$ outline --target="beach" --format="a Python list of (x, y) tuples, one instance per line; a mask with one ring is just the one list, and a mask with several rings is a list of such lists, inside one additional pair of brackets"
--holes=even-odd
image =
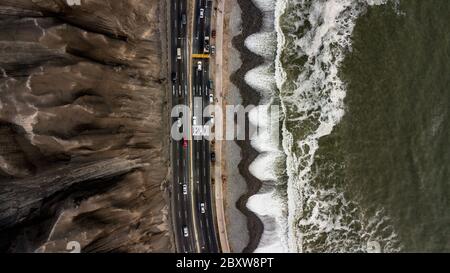
[[(234, 225), (230, 225), (229, 240), (233, 250), (240, 252), (252, 253), (257, 248), (264, 229), (263, 223), (252, 211), (247, 208), (247, 203), (249, 198), (257, 193), (261, 189), (262, 183), (250, 173), (249, 168), (250, 164), (257, 158), (258, 152), (252, 147), (249, 139), (243, 141), (227, 142), (228, 163), (227, 210), (228, 218)], [(231, 82), (229, 92), (226, 97), (230, 104), (242, 104), (244, 107), (248, 105), (258, 105), (260, 98), (257, 92), (250, 87), (245, 81), (245, 76), (248, 71), (264, 63), (264, 59), (248, 50), (245, 46), (245, 39), (252, 34), (258, 32), (262, 25), (262, 14), (251, 1), (244, 0), (230, 1), (231, 6), (239, 5), (239, 9), (235, 8), (232, 18), (231, 27), (233, 38), (231, 42), (232, 46), (238, 53), (233, 56), (230, 60), (231, 73), (230, 78)], [(240, 8), (241, 14), (241, 21), (237, 15)], [(237, 22), (232, 20), (240, 20)]]

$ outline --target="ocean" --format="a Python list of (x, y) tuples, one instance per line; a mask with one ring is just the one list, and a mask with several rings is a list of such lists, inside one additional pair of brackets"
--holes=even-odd
[[(249, 168), (252, 174), (265, 183), (261, 192), (249, 199), (247, 206), (263, 220), (265, 228), (257, 252), (450, 252), (450, 73), (450, 0), (252, 0), (265, 14), (261, 31), (247, 38), (246, 45), (253, 52), (265, 58), (265, 64), (248, 72), (245, 81), (262, 95), (261, 111), (274, 104), (281, 108), (281, 143), (272, 143), (269, 136), (253, 140), (252, 145), (261, 153)], [(251, 122), (264, 127), (269, 118)]]

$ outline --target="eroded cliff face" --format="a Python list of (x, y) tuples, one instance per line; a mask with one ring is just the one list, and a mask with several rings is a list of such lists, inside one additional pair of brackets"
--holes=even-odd
[(80, 242), (83, 251), (146, 252), (163, 252), (172, 250), (166, 183), (168, 175), (168, 154), (166, 100), (166, 58), (163, 52), (165, 37), (165, 0), (85, 0), (77, 1), (55, 0), (0, 0), (0, 250), (13, 252), (44, 251), (57, 252), (65, 250), (69, 241)]

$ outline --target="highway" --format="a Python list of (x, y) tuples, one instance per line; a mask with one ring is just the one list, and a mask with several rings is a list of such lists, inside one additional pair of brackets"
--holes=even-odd
[(204, 107), (208, 106), (210, 102), (211, 87), (209, 73), (209, 59), (194, 59), (192, 54), (198, 54), (209, 53), (205, 49), (205, 37), (210, 37), (211, 27), (211, 10), (212, 1), (202, 0), (196, 0), (192, 6), (195, 10), (188, 12), (188, 0), (170, 0), (170, 73), (172, 96), (172, 106), (183, 105), (189, 106), (192, 111), (182, 114), (183, 124), (178, 125), (178, 118), (172, 118), (173, 125), (180, 126), (179, 130), (185, 132), (182, 140), (172, 140), (171, 153), (173, 180), (171, 194), (172, 218), (177, 251), (187, 253), (216, 253), (220, 252), (216, 225), (214, 219), (214, 212), (211, 177), (211, 154), (210, 143), (202, 136), (194, 136), (191, 141), (189, 136), (197, 129), (209, 122), (211, 118), (204, 118), (202, 114)]
[[(192, 237), (186, 237), (184, 229), (187, 228), (188, 232), (190, 227), (192, 227), (192, 220), (191, 211), (189, 208), (190, 196), (183, 193), (183, 185), (188, 185), (189, 176), (188, 163), (189, 146), (184, 147), (184, 141), (172, 141), (171, 153), (173, 178), (172, 191), (172, 212), (175, 238), (177, 245), (177, 251), (185, 253), (195, 252), (195, 243)], [(186, 26), (182, 22), (182, 17), (186, 12), (186, 0), (172, 0), (170, 9), (171, 19), (170, 23), (171, 35), (170, 45), (171, 73), (170, 77), (172, 94), (172, 102), (173, 106), (180, 104), (188, 105), (187, 88), (187, 43)], [(178, 48), (181, 48), (181, 59), (179, 59)], [(178, 119), (173, 117), (172, 122), (177, 123)]]

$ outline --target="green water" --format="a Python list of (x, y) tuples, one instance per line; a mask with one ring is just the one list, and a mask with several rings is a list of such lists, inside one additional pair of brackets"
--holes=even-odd
[[(390, 5), (372, 7), (358, 19), (352, 38), (352, 52), (347, 54), (340, 71), (340, 76), (347, 84), (347, 95), (345, 101), (345, 116), (330, 136), (321, 140), (318, 158), (332, 154), (344, 163), (334, 173), (351, 199), (357, 201), (363, 209), (369, 211), (382, 208), (397, 236), (401, 251), (440, 252), (450, 252), (450, 24), (450, 0), (405, 0), (400, 2), (401, 16)], [(318, 168), (330, 163), (329, 157), (318, 161)]]
[(450, 252), (450, 5), (450, 0), (411, 0), (389, 1), (383, 5), (368, 6), (366, 1), (352, 1), (288, 0), (279, 24), (285, 40), (279, 59), (285, 79), (280, 89), (280, 98), (284, 109), (283, 146), (287, 156), (286, 163), (289, 207), (288, 216), (290, 250), (308, 252), (363, 252), (375, 249), (384, 252)]

